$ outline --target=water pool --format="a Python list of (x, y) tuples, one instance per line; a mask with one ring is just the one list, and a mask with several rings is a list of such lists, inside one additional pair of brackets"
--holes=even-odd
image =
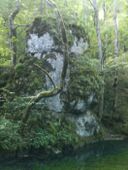
[(48, 161), (39, 160), (35, 158), (32, 158), (12, 160), (4, 161), (0, 162), (0, 170), (128, 170), (128, 140), (123, 140), (125, 141), (105, 141), (87, 145), (87, 146), (78, 150), (77, 152), (71, 153), (62, 157), (63, 156), (57, 157), (55, 157)]

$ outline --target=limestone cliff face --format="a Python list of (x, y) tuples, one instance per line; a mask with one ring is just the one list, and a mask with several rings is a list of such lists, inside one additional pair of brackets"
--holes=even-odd
[[(53, 80), (56, 85), (60, 85), (60, 79), (63, 66), (64, 62), (64, 52), (61, 38), (58, 31), (58, 38), (56, 32), (53, 32), (52, 28), (49, 23), (44, 22), (40, 19), (39, 19), (35, 21), (34, 21), (32, 26), (28, 32), (27, 45), (27, 51), (32, 57), (36, 57), (39, 59), (44, 59), (46, 63), (45, 68), (45, 69), (49, 71), (49, 74)], [(67, 91), (68, 85), (70, 78), (70, 64), (68, 67), (67, 74), (65, 82), (65, 86), (62, 92), (53, 97), (47, 98), (45, 102), (47, 106), (51, 111), (60, 116), (61, 116), (61, 113), (67, 112), (65, 105), (66, 102), (68, 102), (68, 106), (72, 108), (81, 114), (73, 116), (73, 114), (68, 113), (68, 114), (70, 118), (68, 119), (75, 123), (76, 127), (76, 133), (81, 136), (90, 136), (92, 135), (99, 130), (99, 126), (94, 115), (93, 116), (89, 110), (88, 111), (88, 106), (93, 100), (94, 95), (91, 93), (89, 98), (85, 101), (85, 100), (71, 101), (66, 101), (68, 97), (62, 97), (67, 95)], [(81, 38), (77, 33), (77, 29), (80, 29), (76, 27), (70, 27), (68, 31), (72, 40), (68, 48), (69, 52), (69, 56), (78, 57), (84, 53), (88, 48), (88, 43), (84, 35), (81, 35)], [(45, 84), (46, 89), (53, 87), (50, 81), (46, 76), (45, 81), (46, 79)], [(57, 32), (57, 28), (53, 28), (56, 29)], [(50, 69), (46, 68), (49, 67)], [(69, 113), (69, 108), (68, 111)], [(75, 32), (74, 29), (75, 28)]]

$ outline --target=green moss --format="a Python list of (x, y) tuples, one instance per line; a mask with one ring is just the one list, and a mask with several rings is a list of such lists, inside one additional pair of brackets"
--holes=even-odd
[(56, 45), (60, 45), (61, 47), (62, 43), (62, 39), (61, 36), (59, 32), (60, 32), (62, 31), (58, 30), (58, 23), (57, 23), (55, 18), (48, 18), (44, 19), (46, 18), (37, 17), (33, 22), (33, 23), (30, 29), (27, 31), (28, 37), (29, 39), (29, 34), (32, 33), (32, 34), (34, 33), (38, 35), (40, 37), (46, 33), (48, 32), (53, 38)]
[(14, 71), (14, 69), (10, 66), (0, 66), (0, 88), (5, 87), (8, 82), (9, 78), (13, 75)]
[(70, 25), (69, 24), (69, 28), (70, 28), (74, 37), (75, 35), (78, 39), (78, 41), (81, 37), (82, 38), (86, 41), (88, 41), (89, 44), (88, 34), (85, 32), (85, 30), (86, 29), (81, 26), (74, 24)]
[(80, 99), (86, 100), (90, 95), (90, 94), (94, 93), (97, 95), (98, 95), (101, 83), (102, 83), (102, 78), (100, 75), (99, 69), (98, 66), (99, 65), (98, 60), (94, 59), (89, 59), (88, 55), (84, 54), (86, 55), (81, 56), (78, 58), (73, 58), (70, 62), (71, 67), (70, 80), (68, 88), (69, 100), (71, 101), (75, 100)]
[[(56, 45), (58, 45), (58, 50), (62, 52), (61, 48), (63, 47), (62, 32), (63, 26), (61, 22), (59, 24), (57, 19), (50, 17), (49, 18), (45, 18), (37, 17), (33, 22), (33, 23), (30, 29), (27, 31), (28, 37), (29, 39), (29, 34), (32, 33), (32, 34), (34, 33), (38, 35), (39, 37), (43, 35), (47, 32), (51, 33), (50, 34), (53, 38)], [(75, 24), (70, 24), (70, 19), (66, 19), (65, 21), (64, 19), (64, 23), (66, 27), (66, 31), (68, 43), (69, 46), (72, 46), (74, 40), (74, 36), (78, 38), (79, 40), (82, 36), (83, 39), (89, 43), (89, 39), (88, 35), (85, 31), (85, 29), (81, 26), (79, 26)]]

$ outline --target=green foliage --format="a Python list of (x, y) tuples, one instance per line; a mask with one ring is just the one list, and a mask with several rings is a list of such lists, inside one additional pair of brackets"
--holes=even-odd
[(0, 120), (0, 150), (4, 150), (13, 151), (17, 150), (17, 148), (21, 148), (22, 144), (22, 140), (21, 136), (20, 136), (18, 131), (19, 129), (19, 123), (17, 122), (12, 121), (4, 118), (5, 117), (1, 117)]
[(42, 149), (51, 151), (52, 152), (57, 149), (62, 150), (62, 148), (66, 145), (73, 145), (76, 141), (77, 137), (74, 131), (74, 128), (72, 124), (68, 122), (65, 118), (59, 117), (61, 118), (54, 118), (56, 117), (51, 115), (53, 114), (45, 109), (47, 108), (41, 104), (40, 106), (36, 105), (36, 107), (32, 109), (32, 112), (30, 117), (29, 120), (25, 126), (24, 124), (24, 131), (22, 131), (21, 127), (21, 120), (28, 103), (29, 99), (25, 99), (22, 97), (16, 97), (12, 99), (6, 98), (6, 102), (2, 105), (1, 109), (0, 120), (0, 149), (3, 150), (14, 151), (27, 149), (28, 150), (32, 149), (30, 148), (37, 149), (42, 148)]
[(1, 106), (1, 114), (8, 118), (8, 119), (12, 120), (16, 119), (14, 120), (21, 120), (21, 115), (22, 117), (23, 112), (27, 106), (29, 101), (29, 100), (22, 97), (14, 97), (13, 95), (11, 96), (7, 95), (9, 96), (6, 96), (4, 104)]
[(54, 150), (59, 149), (61, 152), (65, 145), (74, 145), (77, 141), (77, 135), (75, 134), (74, 125), (69, 122), (68, 121), (65, 117), (61, 117), (57, 118), (49, 111), (46, 109), (44, 110), (39, 108), (37, 109), (33, 109), (31, 116), (29, 120), (28, 125), (26, 128), (25, 138), (27, 139), (28, 147), (36, 148), (37, 149), (42, 148), (47, 151), (48, 150), (53, 152)]
[[(125, 57), (125, 62), (123, 57), (119, 57), (115, 66), (115, 61), (111, 59), (110, 58), (107, 64), (106, 63), (105, 74), (105, 107), (103, 119), (105, 124), (109, 127), (113, 127), (113, 128), (116, 132), (121, 133), (127, 134), (128, 128), (128, 107), (127, 103), (128, 99), (128, 89), (127, 91), (128, 83), (128, 78), (127, 80), (128, 70), (127, 57)], [(113, 86), (114, 82), (115, 73), (116, 71), (118, 76), (117, 93), (117, 104), (116, 113), (114, 109), (115, 91), (115, 87)]]
[(101, 86), (102, 82), (102, 78), (100, 75), (99, 65), (99, 61), (96, 59), (90, 58), (88, 53), (86, 54), (85, 52), (85, 55), (77, 58), (72, 59), (71, 64), (71, 77), (69, 85), (69, 89), (68, 89), (71, 101), (79, 98), (81, 99), (85, 99), (89, 97), (90, 95), (90, 94), (94, 93), (98, 95), (99, 94), (99, 90)]
[[(70, 122), (70, 125), (67, 120), (63, 119), (58, 119), (53, 116), (52, 118), (51, 113), (47, 112), (43, 113), (38, 113), (37, 111), (33, 113), (36, 115), (32, 117), (29, 121), (24, 130), (24, 134), (22, 134), (20, 127), (20, 121), (16, 120), (18, 121), (11, 120), (8, 113), (4, 115), (10, 119), (5, 118), (1, 116), (0, 125), (0, 149), (3, 150), (14, 151), (19, 150), (23, 150), (25, 149), (30, 150), (31, 148), (36, 149), (41, 149), (48, 150), (53, 153), (55, 149), (60, 149), (58, 150), (62, 151), (63, 147), (67, 145), (74, 145), (77, 141), (77, 137), (74, 131), (74, 127), (73, 127)], [(17, 113), (18, 115), (18, 111), (17, 109)]]
[(7, 86), (6, 86), (9, 90), (14, 92), (18, 95), (31, 94), (37, 93), (39, 91), (43, 88), (44, 80), (44, 74), (33, 64), (38, 64), (43, 67), (43, 61), (40, 60), (40, 61), (36, 58), (28, 57), (24, 57), (26, 58), (22, 58), (21, 60), (16, 66), (13, 71), (13, 73), (7, 82)]
[(7, 40), (8, 32), (8, 27), (7, 29), (6, 24), (3, 18), (0, 16), (0, 64), (7, 63), (8, 60), (10, 60), (10, 56), (9, 58), (10, 54), (9, 43)]
[(54, 149), (58, 149), (62, 150), (62, 148), (66, 145), (74, 145), (76, 141), (76, 136), (74, 131), (73, 133), (73, 128), (70, 124), (68, 125), (65, 121), (52, 119), (52, 120), (47, 121), (47, 127), (45, 124), (45, 128), (37, 128), (34, 133), (33, 136), (33, 138), (31, 142), (32, 147), (37, 148), (39, 148), (44, 147), (44, 148), (49, 150), (54, 151)]

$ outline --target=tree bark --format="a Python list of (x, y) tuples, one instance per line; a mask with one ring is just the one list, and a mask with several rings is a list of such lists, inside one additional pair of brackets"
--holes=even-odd
[(43, 15), (44, 5), (43, 1), (45, 0), (40, 0), (40, 5), (39, 10), (40, 8), (40, 14)]
[(96, 33), (97, 35), (98, 47), (99, 59), (101, 67), (101, 72), (103, 69), (103, 59), (102, 48), (102, 44), (100, 30), (99, 19), (98, 12), (97, 1), (95, 0), (93, 0), (94, 15), (95, 23)]
[(14, 24), (15, 17), (16, 17), (20, 10), (20, 5), (19, 0), (17, 0), (16, 3), (16, 7), (14, 11), (10, 14), (9, 18), (9, 22), (10, 36), (11, 41), (10, 44), (12, 52), (12, 63), (15, 67), (16, 64), (17, 56), (17, 50), (16, 39), (17, 37), (16, 28)]
[[(118, 40), (118, 30), (117, 15), (117, 2), (118, 1), (114, 0), (114, 13), (113, 17), (114, 25), (115, 36), (114, 45), (114, 56), (115, 66), (117, 63), (117, 61), (119, 53)], [(116, 112), (117, 107), (118, 93), (118, 72), (117, 68), (115, 68), (114, 83), (115, 84), (117, 85), (115, 86), (114, 87), (114, 92), (115, 94), (114, 99), (114, 112)]]
[[(94, 16), (95, 26), (97, 38), (98, 44), (98, 55), (99, 53), (98, 58), (99, 56), (100, 65), (101, 69), (100, 70), (102, 74), (103, 78), (104, 81), (104, 75), (103, 71), (104, 63), (103, 56), (102, 45), (101, 36), (100, 29), (99, 18), (98, 13), (97, 0), (93, 0), (91, 4), (93, 5), (94, 11)], [(102, 117), (104, 108), (104, 86), (102, 83), (101, 88), (100, 94), (99, 109), (99, 118), (101, 121)]]
[(114, 52), (115, 62), (118, 62), (116, 61), (118, 57), (118, 52), (119, 54), (118, 50), (119, 52), (118, 45), (118, 29), (117, 16), (117, 2), (118, 1), (114, 0), (114, 17), (113, 15), (114, 25), (115, 37), (114, 46), (115, 48)]
[(103, 5), (102, 6), (103, 10), (104, 22), (106, 21), (106, 3), (107, 2), (103, 1)]

